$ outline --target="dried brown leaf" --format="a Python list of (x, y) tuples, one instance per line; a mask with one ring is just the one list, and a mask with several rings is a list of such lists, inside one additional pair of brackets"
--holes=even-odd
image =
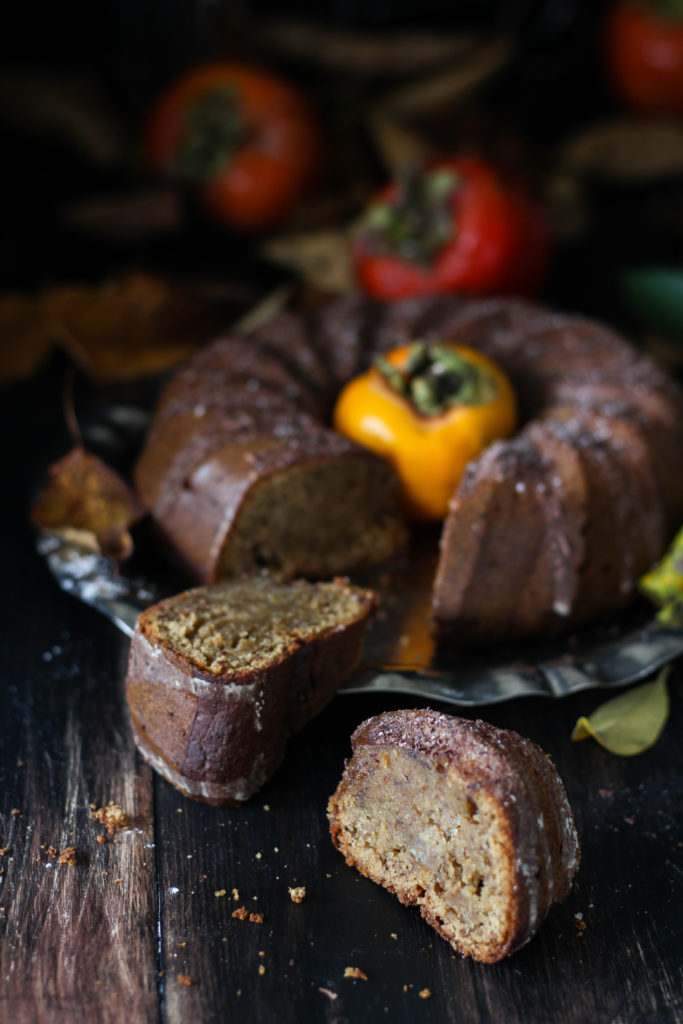
[(182, 221), (182, 201), (178, 191), (170, 187), (155, 187), (114, 195), (106, 195), (79, 201), (69, 205), (61, 211), (61, 219), (67, 225), (89, 234), (118, 241), (125, 241), (145, 239), (153, 235), (166, 234), (178, 230)]
[(585, 129), (566, 143), (560, 154), (560, 165), (567, 172), (616, 183), (633, 184), (654, 181), (683, 173), (683, 123), (674, 120), (645, 119), (629, 116), (622, 116), (597, 123)]
[(47, 481), (31, 511), (32, 522), (42, 529), (74, 539), (116, 560), (124, 560), (132, 553), (133, 543), (128, 528), (142, 516), (142, 510), (133, 492), (119, 475), (96, 456), (77, 445), (72, 451), (49, 468)]
[(432, 69), (437, 65), (460, 60), (480, 44), (480, 37), (472, 33), (451, 33), (399, 29), (386, 31), (340, 28), (337, 24), (333, 28), (292, 20), (274, 18), (264, 22), (261, 28), (261, 41), (272, 50), (299, 61), (304, 61), (358, 78), (400, 77)]
[(331, 229), (273, 238), (265, 242), (261, 250), (264, 258), (295, 272), (305, 283), (324, 292), (339, 294), (353, 291), (355, 284), (348, 231)]
[(218, 330), (221, 323), (219, 306), (213, 307), (191, 288), (150, 274), (132, 272), (96, 287), (77, 286), (54, 289), (44, 295), (44, 304), (66, 350), (87, 375), (100, 384), (152, 375), (180, 363)]
[(55, 340), (52, 334), (41, 303), (36, 299), (18, 294), (5, 294), (0, 297), (0, 383), (8, 383), (30, 377), (40, 368), (53, 348)]

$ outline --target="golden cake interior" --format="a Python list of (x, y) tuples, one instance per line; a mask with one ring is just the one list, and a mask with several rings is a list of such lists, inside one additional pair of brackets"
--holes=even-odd
[(273, 474), (254, 489), (241, 509), (227, 543), (223, 546), (216, 574), (218, 578), (235, 577), (267, 567), (288, 577), (300, 574), (325, 578), (388, 559), (404, 541), (404, 529), (396, 514), (396, 485), (391, 471), (380, 463), (364, 457), (344, 458), (334, 462), (315, 462)]
[(311, 638), (345, 625), (364, 611), (368, 600), (365, 593), (334, 584), (309, 584), (305, 580), (282, 585), (265, 578), (252, 578), (247, 581), (226, 583), (187, 592), (155, 606), (155, 614), (144, 629), (150, 638), (189, 660), (201, 671), (217, 675), (229, 672), (252, 671), (268, 666), (277, 658)]
[(396, 747), (366, 747), (357, 750), (330, 805), (331, 828), (337, 845), (349, 863), (373, 880), (396, 894), (403, 903), (419, 905), (422, 914), (458, 951), (484, 961), (497, 960), (514, 924), (514, 866), (509, 853), (512, 847), (504, 812), (493, 795), (480, 793), (472, 800), (464, 783), (450, 764), (437, 762), (423, 754)]

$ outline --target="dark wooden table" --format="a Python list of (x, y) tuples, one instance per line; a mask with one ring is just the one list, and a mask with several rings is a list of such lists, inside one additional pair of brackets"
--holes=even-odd
[[(2, 720), (0, 742), (0, 968), (0, 1019), (18, 1024), (97, 1022), (309, 1021), (336, 1022), (417, 1021), (670, 1022), (683, 1020), (682, 927), (683, 674), (680, 663), (671, 674), (672, 715), (656, 747), (632, 760), (612, 756), (591, 742), (571, 743), (572, 724), (606, 697), (597, 690), (559, 701), (527, 699), (483, 709), (483, 718), (530, 736), (552, 755), (565, 782), (583, 841), (583, 862), (572, 892), (528, 946), (498, 966), (485, 966), (462, 960), (411, 910), (346, 866), (328, 838), (325, 804), (339, 778), (353, 728), (371, 713), (419, 702), (375, 696), (341, 696), (291, 743), (285, 764), (271, 783), (244, 808), (219, 810), (188, 801), (162, 780), (136, 755), (122, 697), (128, 641), (108, 622), (58, 589), (34, 548), (26, 514), (41, 458), (67, 446), (60, 407), (61, 368), (52, 366), (35, 380), (2, 393), (3, 509)], [(91, 816), (91, 807), (118, 803), (129, 816), (129, 829), (110, 836)], [(50, 849), (76, 848), (76, 865), (60, 864)], [(287, 889), (300, 884), (307, 888), (304, 902), (293, 903)], [(368, 980), (344, 979), (347, 966), (361, 968)], [(232, 917), (240, 906), (263, 921)]]

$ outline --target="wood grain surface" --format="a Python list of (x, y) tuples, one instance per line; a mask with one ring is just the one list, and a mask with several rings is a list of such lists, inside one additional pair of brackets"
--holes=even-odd
[[(583, 860), (573, 890), (527, 946), (504, 962), (490, 967), (461, 959), (418, 916), (344, 864), (328, 838), (325, 807), (349, 753), (349, 734), (362, 719), (381, 710), (420, 703), (380, 696), (342, 696), (292, 741), (285, 764), (264, 790), (242, 809), (214, 809), (187, 800), (151, 772), (135, 753), (121, 695), (128, 641), (98, 615), (58, 590), (34, 549), (26, 513), (46, 437), (56, 450), (67, 443), (61, 429), (60, 378), (54, 367), (35, 382), (5, 392), (2, 405), (3, 479), (12, 483), (3, 500), (2, 562), (4, 577), (0, 668), (3, 693), (0, 760), (0, 1020), (31, 1024), (104, 1021), (113, 1024), (210, 1021), (289, 1022), (541, 1021), (603, 1024), (683, 1021), (682, 939), (683, 675), (679, 662), (671, 676), (672, 715), (660, 742), (644, 755), (630, 759), (613, 757), (591, 742), (571, 743), (569, 734), (578, 715), (590, 712), (606, 695), (595, 690), (560, 701), (522, 700), (484, 709), (483, 718), (526, 734), (550, 752), (566, 784), (582, 838)], [(111, 836), (90, 812), (111, 802), (119, 804), (129, 816), (129, 827)], [(49, 848), (75, 848), (76, 865), (61, 864)], [(368, 980), (344, 978), (346, 967), (358, 967)], [(304, 901), (293, 903), (288, 890), (304, 885)]]

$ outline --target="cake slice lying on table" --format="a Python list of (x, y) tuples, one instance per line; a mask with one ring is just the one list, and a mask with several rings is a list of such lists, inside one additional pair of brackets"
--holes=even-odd
[(537, 931), (553, 903), (565, 899), (579, 864), (579, 841), (565, 790), (551, 761), (538, 746), (514, 732), (428, 710), (387, 712), (362, 723), (352, 736), (353, 755), (328, 806), (331, 836), (349, 864), (399, 897), (402, 903), (417, 905), (424, 917), (458, 952), (482, 962), (495, 963), (527, 942)]
[(359, 660), (366, 624), (377, 603), (374, 593), (340, 581), (312, 584), (301, 580), (285, 584), (261, 576), (189, 590), (146, 609), (139, 617), (131, 645), (125, 689), (137, 748), (156, 770), (187, 796), (215, 805), (236, 805), (246, 800), (270, 778), (283, 759), (288, 738), (322, 710)]

